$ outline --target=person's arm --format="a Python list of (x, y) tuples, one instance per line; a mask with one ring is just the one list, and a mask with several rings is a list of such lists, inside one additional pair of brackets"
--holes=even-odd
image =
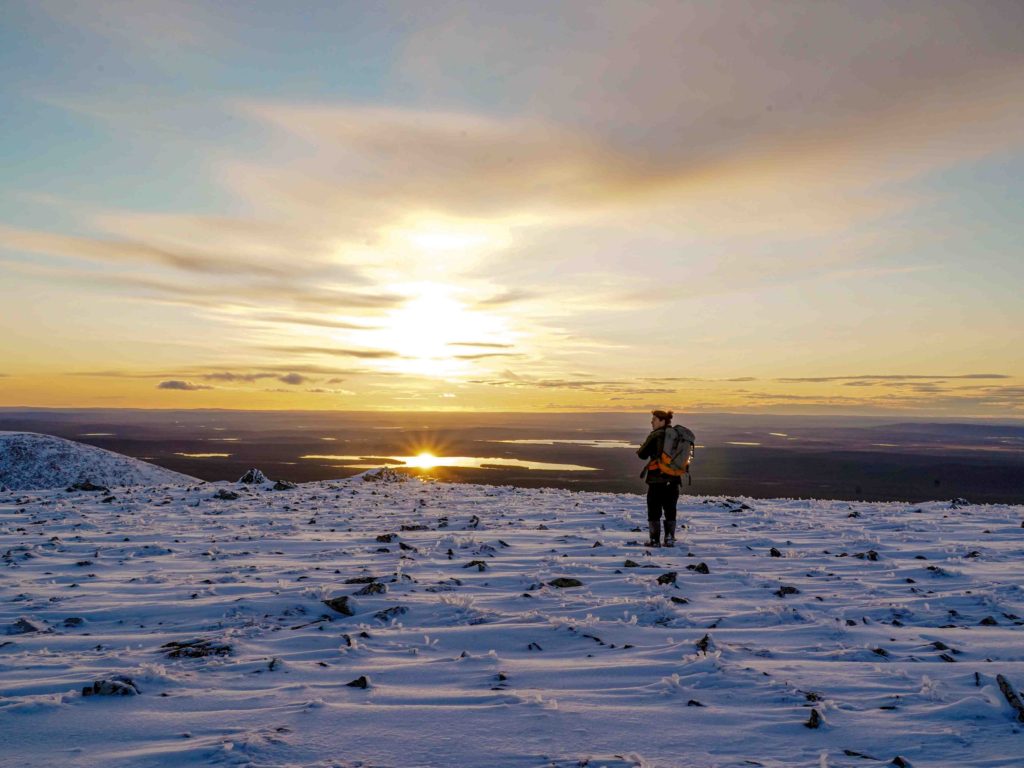
[(655, 457), (656, 430), (650, 433), (640, 448), (637, 452), (638, 457), (642, 459), (650, 459)]

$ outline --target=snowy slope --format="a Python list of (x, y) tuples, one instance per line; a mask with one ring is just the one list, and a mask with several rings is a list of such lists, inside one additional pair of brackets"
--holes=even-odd
[[(1023, 732), (996, 681), (999, 674), (1018, 688), (1024, 683), (1024, 507), (935, 502), (914, 505), (686, 497), (681, 503), (682, 545), (674, 549), (643, 549), (644, 504), (640, 496), (352, 479), (283, 490), (233, 485), (124, 489), (108, 504), (96, 494), (41, 491), (0, 494), (0, 748), (10, 765), (134, 768), (204, 765), (269, 766), (733, 766), (867, 768), (892, 764), (933, 768), (1019, 766)], [(118, 675), (129, 678), (138, 696), (83, 696), (82, 688)], [(555, 587), (558, 578), (577, 579), (581, 586)], [(214, 497), (229, 488), (238, 499)], [(125, 689), (125, 681), (95, 687)]]
[(0, 486), (12, 489), (30, 489), (63, 488), (76, 483), (87, 481), (99, 486), (146, 485), (196, 483), (197, 479), (110, 451), (49, 435), (35, 433), (0, 431)]

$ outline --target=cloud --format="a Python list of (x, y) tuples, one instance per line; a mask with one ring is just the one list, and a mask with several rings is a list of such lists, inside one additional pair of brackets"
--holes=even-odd
[(309, 346), (271, 346), (264, 349), (275, 352), (300, 355), (323, 355), (358, 358), (363, 359), (383, 359), (399, 357), (397, 353), (392, 351)]
[(489, 352), (485, 353), (455, 355), (454, 358), (460, 360), (475, 360), (491, 358), (508, 357), (522, 357), (522, 355), (518, 353), (498, 352)]
[(229, 372), (218, 372), (214, 373), (202, 374), (202, 378), (209, 380), (225, 381), (230, 382), (254, 382), (266, 378), (274, 378), (277, 374), (269, 373), (248, 373), (244, 374)]
[[(1013, 0), (980, 4), (926, 0), (806, 3), (723, 0), (719, 2), (599, 3), (548, 5), (543, 13), (510, 13), (497, 5), (438, 2), (414, 15), (416, 32), (404, 49), (402, 75), (428, 91), (434, 103), (452, 103), (465, 90), (465, 81), (451, 79), (451, 72), (473, 72), (500, 81), (502, 102), (507, 108), (581, 126), (596, 126), (610, 140), (628, 146), (641, 144), (653, 155), (687, 159), (701, 167), (738, 155), (754, 160), (771, 147), (802, 147), (809, 152), (868, 144), (884, 149), (898, 141), (926, 145), (935, 135), (986, 132), (977, 110), (1008, 114), (1020, 97), (1022, 50), (1016, 32), (1024, 23), (1024, 8)], [(942, 162), (917, 156), (903, 160)]]
[(972, 374), (944, 375), (863, 375), (816, 377), (799, 377), (777, 378), (773, 381), (785, 383), (817, 383), (850, 381), (860, 385), (869, 386), (868, 382), (901, 382), (921, 380), (933, 380), (937, 381), (946, 380), (969, 379), (979, 380), (1008, 379), (1013, 377), (1003, 374), (979, 373)]
[(304, 383), (308, 381), (308, 378), (297, 373), (291, 373), (277, 377), (278, 380), (287, 384), (296, 385)]
[(166, 380), (157, 385), (158, 389), (170, 390), (189, 391), (214, 389), (211, 386), (191, 383), (183, 380)]
[(513, 344), (482, 342), (451, 342), (446, 346), (459, 347), (485, 348), (504, 349), (515, 347)]
[(610, 380), (542, 378), (527, 376), (505, 371), (502, 378), (471, 380), (467, 383), (495, 387), (521, 389), (560, 390), (606, 394), (626, 394), (630, 395), (653, 394), (671, 394), (678, 391), (674, 389), (637, 387), (635, 382)]

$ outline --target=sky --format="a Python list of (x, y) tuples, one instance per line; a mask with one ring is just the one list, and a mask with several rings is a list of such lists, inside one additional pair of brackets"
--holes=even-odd
[(224, 2), (0, 0), (0, 406), (374, 410), (607, 411), (674, 410), (1024, 418), (1024, 216), (1024, 4), (1016, 1), (654, 2)]

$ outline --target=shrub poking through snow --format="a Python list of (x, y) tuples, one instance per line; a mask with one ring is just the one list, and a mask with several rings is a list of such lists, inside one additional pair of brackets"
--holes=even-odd
[(138, 695), (140, 691), (136, 684), (128, 677), (119, 675), (109, 678), (95, 681), (89, 686), (82, 687), (82, 696), (87, 697), (96, 695), (107, 696), (131, 696)]

